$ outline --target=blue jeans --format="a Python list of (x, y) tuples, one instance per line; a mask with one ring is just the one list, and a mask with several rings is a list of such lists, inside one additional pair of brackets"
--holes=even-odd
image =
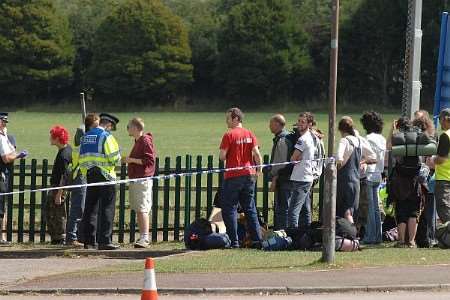
[[(86, 187), (82, 187), (80, 188), (76, 188), (71, 190), (70, 199), (70, 209), (66, 227), (66, 241), (74, 241), (78, 240), (77, 234), (78, 226), (81, 221), (84, 209), (85, 203), (86, 191)], [(79, 176), (73, 182), (74, 185), (81, 184), (85, 184), (86, 180)]]
[(437, 217), (436, 206), (436, 202), (434, 194), (428, 192), (426, 200), (427, 202), (425, 206), (425, 210), (427, 225), (427, 239), (430, 246), (436, 244), (437, 242), (435, 234), (436, 229)]
[(274, 208), (274, 230), (280, 230), (288, 228), (288, 219), (289, 199), (291, 198), (292, 190), (292, 182), (288, 180), (284, 181), (277, 181), (277, 187), (275, 195)]
[[(297, 228), (299, 225), (299, 216), (302, 209), (304, 207), (307, 205), (307, 198), (309, 198), (309, 193), (313, 182), (301, 182), (293, 181), (293, 188), (291, 198), (289, 202), (288, 219), (288, 228)], [(305, 215), (307, 216), (307, 212)], [(304, 225), (302, 221), (302, 225)]]
[(247, 220), (247, 224), (253, 241), (261, 242), (262, 238), (258, 218), (257, 211), (254, 199), (255, 189), (255, 180), (250, 176), (238, 176), (240, 177), (235, 177), (224, 180), (222, 191), (223, 195), (221, 204), (222, 210), (222, 215), (226, 228), (227, 233), (231, 241), (231, 247), (239, 247), (239, 243), (237, 231), (237, 209), (239, 203), (244, 212)]
[(379, 205), (378, 189), (380, 184), (379, 182), (375, 182), (367, 181), (367, 197), (368, 207), (367, 222), (364, 240), (365, 243), (371, 243), (376, 244), (382, 242), (382, 230), (381, 217)]

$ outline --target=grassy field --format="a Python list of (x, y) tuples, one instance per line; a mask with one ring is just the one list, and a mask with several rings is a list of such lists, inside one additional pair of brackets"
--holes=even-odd
[[(121, 121), (115, 134), (124, 154), (129, 153), (133, 144), (132, 139), (127, 136), (126, 127), (127, 121), (135, 116), (141, 116), (145, 121), (147, 130), (152, 132), (159, 157), (183, 155), (189, 154), (196, 155), (217, 155), (221, 137), (226, 130), (224, 112), (208, 113), (187, 113), (180, 112), (174, 113), (157, 112), (159, 113), (117, 113)], [(9, 132), (17, 137), (18, 149), (28, 149), (31, 158), (41, 159), (46, 158), (53, 159), (57, 150), (49, 145), (48, 132), (52, 125), (59, 124), (65, 126), (73, 133), (80, 122), (80, 115), (73, 113), (50, 113), (14, 112), (10, 114)], [(272, 114), (265, 112), (258, 113), (247, 113), (244, 122), (244, 126), (252, 130), (258, 138), (263, 154), (270, 154), (272, 143), (272, 136), (268, 129), (268, 120)], [(326, 113), (316, 113), (319, 127), (327, 131), (328, 123), (328, 117)], [(385, 114), (385, 133), (396, 115), (392, 114)], [(289, 127), (296, 122), (297, 112), (293, 113), (286, 113)], [(358, 121), (361, 114), (353, 114), (354, 119), (361, 133), (364, 133)]]
[[(425, 265), (446, 264), (450, 263), (450, 257), (447, 250), (437, 249), (401, 249), (393, 248), (391, 243), (374, 248), (369, 248), (362, 251), (350, 253), (337, 252), (335, 265), (329, 265), (321, 262), (321, 252), (286, 251), (274, 252), (266, 252), (259, 250), (240, 249), (230, 250), (215, 250), (189, 253), (185, 255), (168, 257), (157, 261), (156, 268), (158, 273), (180, 273), (237, 272), (275, 272), (331, 269), (410, 265)], [(142, 262), (137, 263), (126, 263), (98, 270), (92, 270), (87, 273), (112, 273), (142, 272)], [(184, 247), (179, 243), (152, 244), (155, 250), (169, 251), (181, 249)]]

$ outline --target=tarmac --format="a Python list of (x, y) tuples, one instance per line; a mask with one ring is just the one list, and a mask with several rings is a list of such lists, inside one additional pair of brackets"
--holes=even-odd
[[(234, 295), (238, 294), (255, 295), (279, 295), (392, 291), (450, 291), (450, 265), (412, 266), (381, 267), (329, 270), (309, 271), (242, 273), (217, 273), (212, 270), (208, 273), (158, 273), (156, 264), (156, 281), (160, 294), (181, 295)], [(153, 253), (146, 251), (123, 250), (128, 256), (126, 260), (117, 258), (121, 252), (110, 254), (99, 251), (89, 251), (89, 256), (80, 256), (75, 259), (65, 258), (68, 256), (56, 257), (43, 257), (42, 253), (36, 258), (17, 258), (1, 259), (2, 269), (0, 276), (0, 287), (3, 294), (139, 294), (143, 284), (143, 272), (105, 273), (89, 273), (83, 274), (83, 270), (100, 269), (133, 261), (143, 262), (142, 256), (162, 257), (169, 255), (187, 255), (182, 253)], [(27, 257), (31, 256), (31, 251), (27, 251)], [(107, 257), (114, 254), (114, 258)]]

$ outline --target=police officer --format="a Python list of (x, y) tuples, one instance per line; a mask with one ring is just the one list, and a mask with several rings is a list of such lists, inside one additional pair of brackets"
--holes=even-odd
[[(119, 119), (113, 115), (104, 113), (100, 115), (100, 122), (99, 126), (94, 125), (81, 139), (79, 163), (81, 172), (87, 180), (88, 184), (93, 183), (113, 181), (116, 179), (115, 166), (119, 163), (121, 158), (118, 144), (115, 138), (108, 131), (115, 130)], [(115, 197), (116, 192), (115, 185), (105, 185), (103, 186), (89, 186), (87, 190), (85, 205), (85, 209), (81, 223), (81, 236), (85, 249), (94, 249), (98, 242), (98, 250), (115, 250), (120, 247), (112, 243), (112, 233), (115, 208)], [(97, 240), (97, 217), (100, 218), (99, 226), (98, 241)]]

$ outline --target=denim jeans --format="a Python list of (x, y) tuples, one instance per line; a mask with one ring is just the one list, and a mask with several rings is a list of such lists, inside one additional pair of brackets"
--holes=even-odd
[[(70, 209), (66, 227), (66, 241), (74, 241), (78, 240), (77, 234), (78, 228), (79, 223), (81, 222), (82, 216), (84, 210), (86, 193), (86, 187), (82, 187), (80, 188), (76, 188), (71, 190), (70, 199)], [(73, 182), (74, 185), (81, 184), (85, 184), (86, 180), (79, 176)]]
[(364, 243), (382, 243), (382, 230), (381, 217), (379, 205), (378, 189), (380, 184), (379, 182), (375, 182), (367, 181), (367, 194), (368, 210), (366, 227), (364, 239)]
[(309, 198), (309, 194), (311, 186), (312, 186), (312, 182), (303, 182), (293, 181), (293, 188), (291, 198), (289, 202), (288, 219), (288, 228), (297, 228), (299, 225), (299, 216), (302, 209), (307, 203), (307, 198)]
[(305, 200), (305, 203), (302, 208), (300, 212), (299, 219), (298, 223), (300, 228), (309, 228), (312, 222), (312, 211), (311, 204), (312, 200), (311, 195), (312, 197), (312, 186)]
[(231, 241), (231, 247), (239, 247), (239, 243), (237, 231), (237, 211), (238, 205), (239, 203), (244, 212), (247, 220), (247, 224), (253, 241), (261, 242), (262, 240), (261, 232), (257, 214), (257, 211), (254, 198), (255, 190), (255, 180), (250, 176), (241, 176), (225, 179), (222, 190), (223, 195), (221, 204), (222, 210), (222, 216), (226, 227), (226, 231)]
[(277, 187), (275, 195), (274, 208), (274, 230), (282, 230), (288, 228), (288, 219), (289, 199), (291, 198), (292, 190), (292, 181), (287, 180), (285, 181), (281, 181), (277, 182)]
[(430, 193), (428, 193), (426, 198), (425, 213), (427, 224), (427, 239), (430, 246), (436, 244), (437, 242), (435, 234), (436, 229), (437, 217), (436, 206), (436, 202), (434, 194)]

